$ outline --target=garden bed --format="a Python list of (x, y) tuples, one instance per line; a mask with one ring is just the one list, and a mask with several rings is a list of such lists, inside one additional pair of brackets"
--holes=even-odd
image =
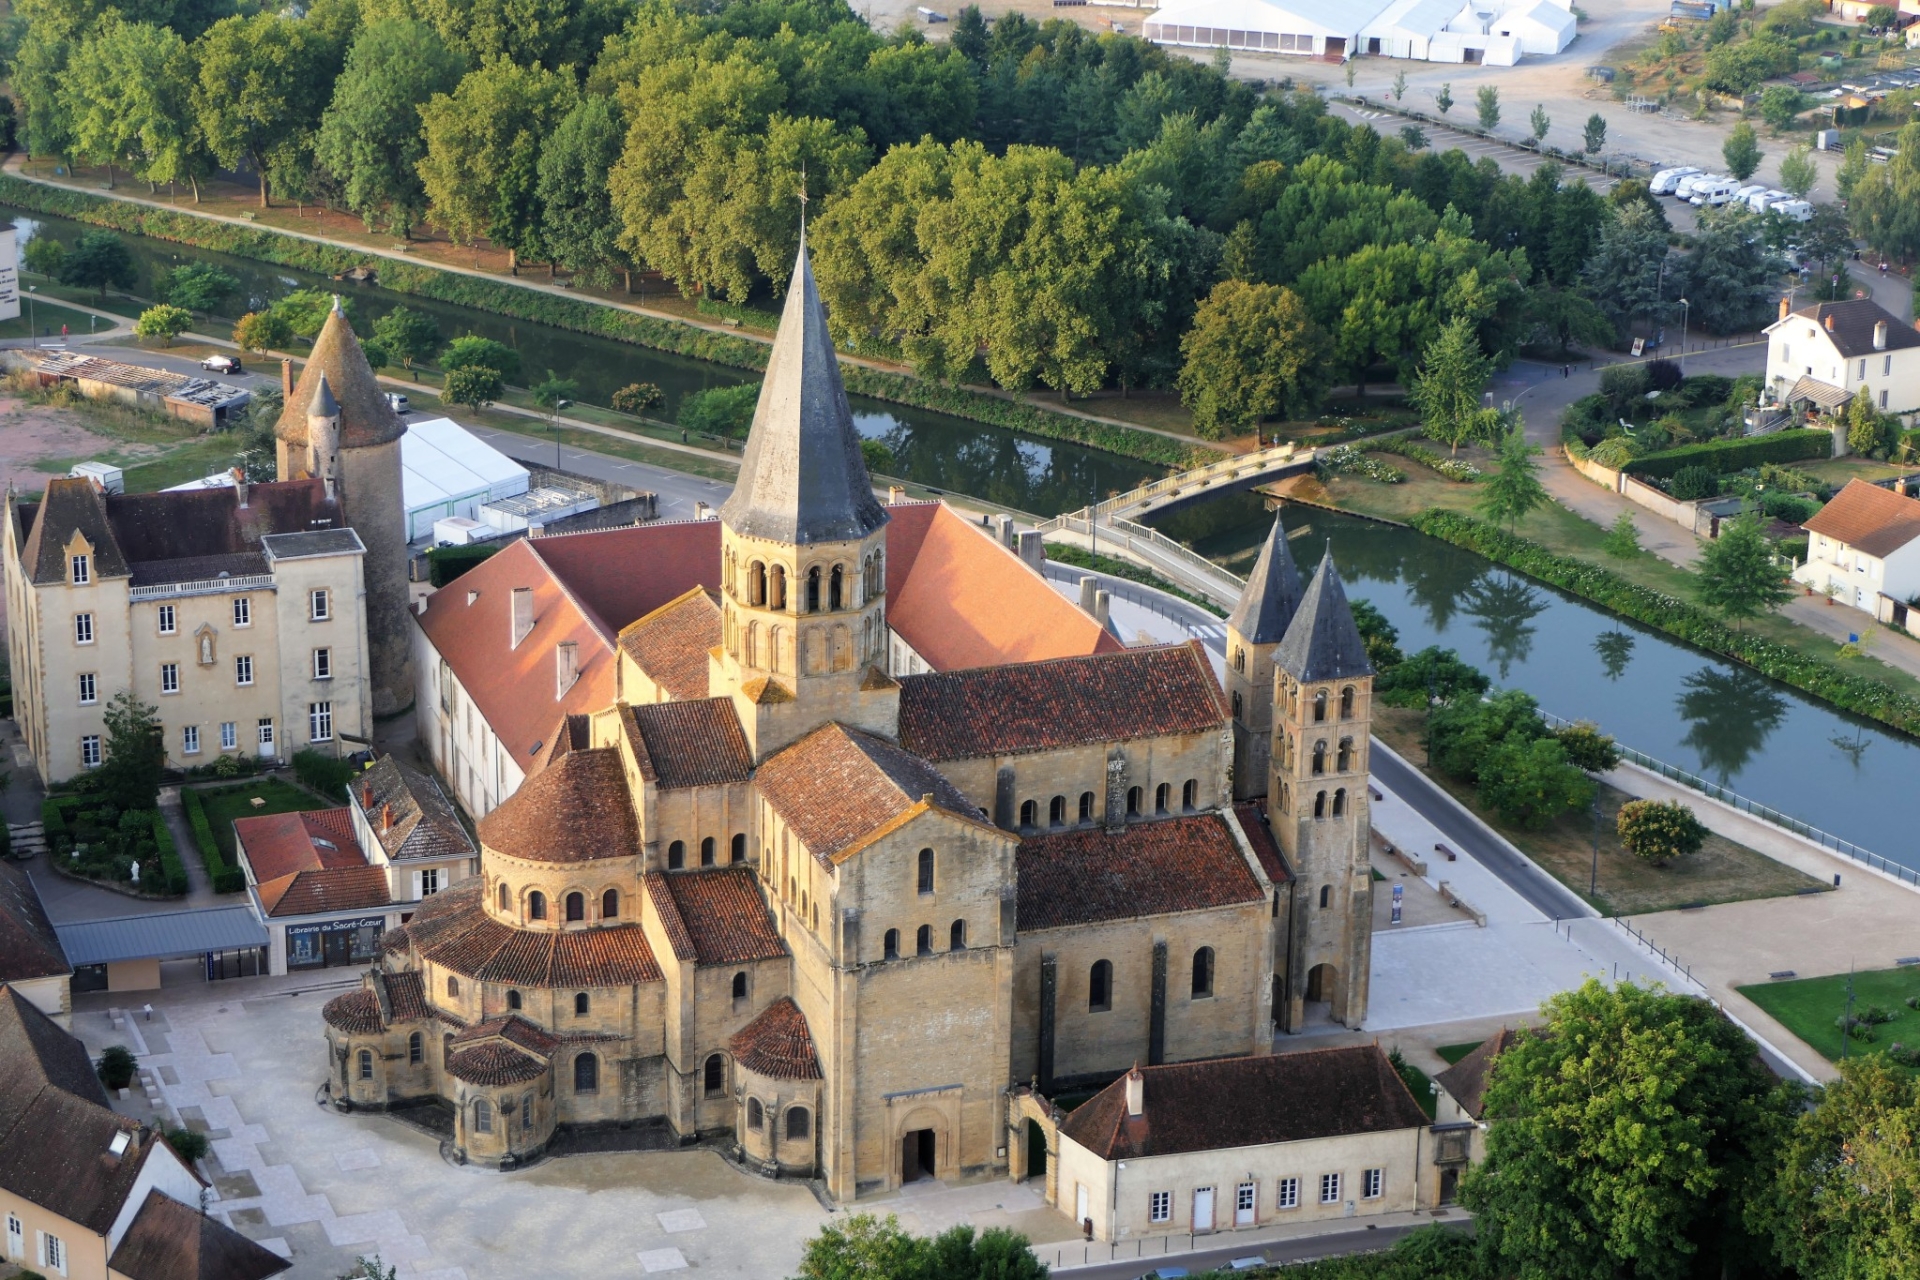
[(1920, 998), (1920, 965), (1736, 987), (1738, 991), (1832, 1063), (1842, 1056), (1843, 1036), (1837, 1021), (1846, 1014), (1848, 983), (1852, 983), (1855, 1017), (1874, 1005), (1893, 1015), (1892, 1020), (1873, 1027), (1873, 1041), (1852, 1040), (1844, 1045), (1847, 1056), (1857, 1057), (1889, 1051), (1896, 1043), (1920, 1048), (1920, 1013), (1904, 1004), (1908, 998)]
[[(47, 845), (48, 864), (63, 875), (141, 898), (184, 897), (190, 884), (171, 833), (158, 809), (117, 811), (96, 795), (51, 796), (42, 802), (42, 819)], [(132, 868), (137, 862), (141, 870), (138, 884), (132, 880)]]
[(275, 778), (265, 777), (234, 786), (182, 789), (183, 805), (215, 893), (237, 892), (245, 888), (245, 873), (239, 864), (233, 828), (235, 818), (332, 808), (305, 790)]

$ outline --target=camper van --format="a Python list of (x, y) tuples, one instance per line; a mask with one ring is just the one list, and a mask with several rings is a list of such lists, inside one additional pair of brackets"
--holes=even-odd
[(1779, 200), (1768, 206), (1770, 210), (1798, 223), (1809, 222), (1813, 215), (1811, 204), (1804, 200)]
[(1692, 186), (1689, 202), (1696, 207), (1715, 206), (1725, 205), (1734, 198), (1739, 189), (1738, 181), (1729, 178), (1701, 182), (1697, 180)]
[(1701, 173), (1698, 168), (1683, 166), (1662, 170), (1655, 174), (1650, 183), (1649, 189), (1652, 194), (1659, 195), (1673, 194), (1677, 184), (1683, 179)]
[(1750, 209), (1757, 213), (1763, 213), (1774, 203), (1790, 199), (1789, 193), (1775, 189), (1768, 188), (1748, 197), (1747, 202)]
[(1681, 201), (1689, 201), (1700, 185), (1729, 180), (1723, 175), (1696, 172), (1696, 173), (1683, 178), (1676, 184), (1673, 194)]

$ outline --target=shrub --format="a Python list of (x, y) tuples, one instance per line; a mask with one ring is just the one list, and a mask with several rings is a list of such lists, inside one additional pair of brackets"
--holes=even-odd
[(750, 427), (760, 391), (760, 383), (746, 383), (733, 386), (712, 388), (696, 393), (683, 400), (679, 408), (678, 423), (685, 431), (712, 436), (739, 438), (746, 436)]
[(1570, 762), (1588, 773), (1605, 773), (1620, 764), (1621, 752), (1614, 738), (1602, 732), (1592, 722), (1580, 721), (1558, 731), (1555, 735), (1565, 750)]
[(168, 1144), (182, 1160), (191, 1165), (206, 1156), (210, 1149), (210, 1141), (206, 1135), (186, 1128), (172, 1128), (165, 1131), (164, 1137)]
[(97, 1065), (97, 1072), (103, 1085), (112, 1091), (129, 1087), (137, 1070), (137, 1062), (131, 1051), (123, 1045), (113, 1045), (105, 1049)]
[(1635, 459), (1627, 469), (1638, 476), (1668, 477), (1685, 467), (1699, 465), (1721, 474), (1742, 470), (1768, 462), (1785, 463), (1829, 457), (1831, 450), (1831, 433), (1825, 430), (1806, 429), (1784, 431), (1762, 436), (1717, 440), (1670, 449)]
[(1321, 457), (1320, 464), (1326, 471), (1333, 473), (1356, 472), (1381, 483), (1393, 484), (1403, 482), (1406, 478), (1403, 472), (1348, 445), (1343, 444), (1336, 447)]
[(1733, 385), (1733, 379), (1722, 375), (1702, 374), (1686, 378), (1674, 391), (1688, 408), (1722, 404), (1727, 401)]
[(611, 406), (615, 411), (636, 415), (642, 414), (649, 408), (663, 400), (663, 392), (656, 384), (645, 382), (636, 382), (618, 389), (611, 396)]
[(520, 375), (520, 361), (518, 353), (512, 348), (495, 340), (468, 334), (454, 338), (440, 357), (440, 366), (446, 373), (461, 369), (478, 368), (491, 369), (510, 382)]
[(1688, 805), (1674, 801), (1635, 800), (1622, 805), (1615, 824), (1623, 845), (1636, 856), (1655, 865), (1660, 865), (1700, 849), (1707, 833)]
[(431, 584), (437, 588), (447, 585), (469, 570), (498, 552), (501, 547), (491, 544), (436, 547), (429, 550), (428, 557)]
[(1449, 480), (1459, 483), (1472, 483), (1482, 478), (1482, 472), (1472, 464), (1461, 459), (1446, 456), (1417, 442), (1412, 434), (1402, 434), (1368, 442), (1368, 447), (1374, 451), (1394, 453), (1426, 466)]
[(1620, 417), (1625, 417), (1640, 407), (1646, 394), (1651, 388), (1651, 381), (1645, 365), (1614, 365), (1601, 370), (1599, 395), (1605, 401), (1608, 411), (1607, 421)]
[(169, 344), (174, 337), (190, 328), (193, 322), (192, 314), (183, 308), (166, 304), (160, 304), (144, 310), (136, 320), (135, 335), (141, 337), (159, 337)]
[(1647, 386), (1654, 391), (1667, 391), (1679, 386), (1683, 380), (1684, 376), (1679, 366), (1673, 360), (1657, 359), (1646, 363)]
[(296, 753), (291, 760), (296, 776), (302, 784), (330, 799), (337, 799), (351, 781), (356, 771), (351, 761), (310, 748)]
[(1771, 492), (1762, 496), (1761, 509), (1767, 516), (1796, 525), (1803, 524), (1819, 511), (1823, 504), (1819, 501), (1790, 494)]
[(177, 849), (176, 843), (162, 813), (156, 809), (149, 811), (152, 837), (162, 872), (164, 892), (171, 896), (185, 895), (190, 887), (190, 881)]
[(238, 875), (240, 882), (233, 890), (220, 888), (223, 881), (231, 882), (227, 867), (215, 837), (201, 797), (196, 789), (182, 788), (183, 807), (198, 846), (203, 866), (216, 892), (227, 892), (245, 888), (244, 875), (234, 868), (233, 874)]
[(1668, 488), (1673, 497), (1685, 501), (1704, 499), (1717, 495), (1719, 486), (1717, 477), (1713, 470), (1703, 465), (1690, 465), (1679, 469), (1670, 477)]
[(51, 797), (42, 800), (41, 813), (44, 833), (50, 852), (63, 854), (71, 847), (72, 839), (61, 802)]

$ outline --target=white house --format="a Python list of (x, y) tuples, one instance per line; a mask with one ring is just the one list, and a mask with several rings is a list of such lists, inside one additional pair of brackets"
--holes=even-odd
[(1843, 407), (1865, 386), (1881, 409), (1907, 415), (1920, 409), (1920, 332), (1868, 299), (1814, 303), (1793, 310), (1783, 297), (1778, 320), (1768, 328), (1767, 384), (1777, 400), (1790, 406), (1813, 404), (1829, 410)]
[(1163, 44), (1212, 47), (1340, 60), (1359, 54), (1448, 62), (1512, 66), (1523, 54), (1550, 55), (1563, 51), (1574, 38), (1577, 23), (1569, 4), (1558, 0), (1393, 0), (1361, 0), (1349, 5), (1323, 0), (1175, 0), (1149, 17), (1143, 27), (1146, 38)]
[(1804, 526), (1809, 535), (1808, 560), (1793, 573), (1796, 580), (1821, 593), (1897, 625), (1907, 625), (1906, 604), (1920, 594), (1920, 501), (1854, 479)]

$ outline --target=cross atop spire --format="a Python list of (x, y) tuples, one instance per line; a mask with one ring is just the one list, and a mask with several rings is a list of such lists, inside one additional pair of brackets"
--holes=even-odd
[(1289, 549), (1286, 532), (1277, 515), (1242, 594), (1227, 623), (1250, 645), (1276, 643), (1282, 639), (1299, 606), (1303, 592), (1303, 584)]

